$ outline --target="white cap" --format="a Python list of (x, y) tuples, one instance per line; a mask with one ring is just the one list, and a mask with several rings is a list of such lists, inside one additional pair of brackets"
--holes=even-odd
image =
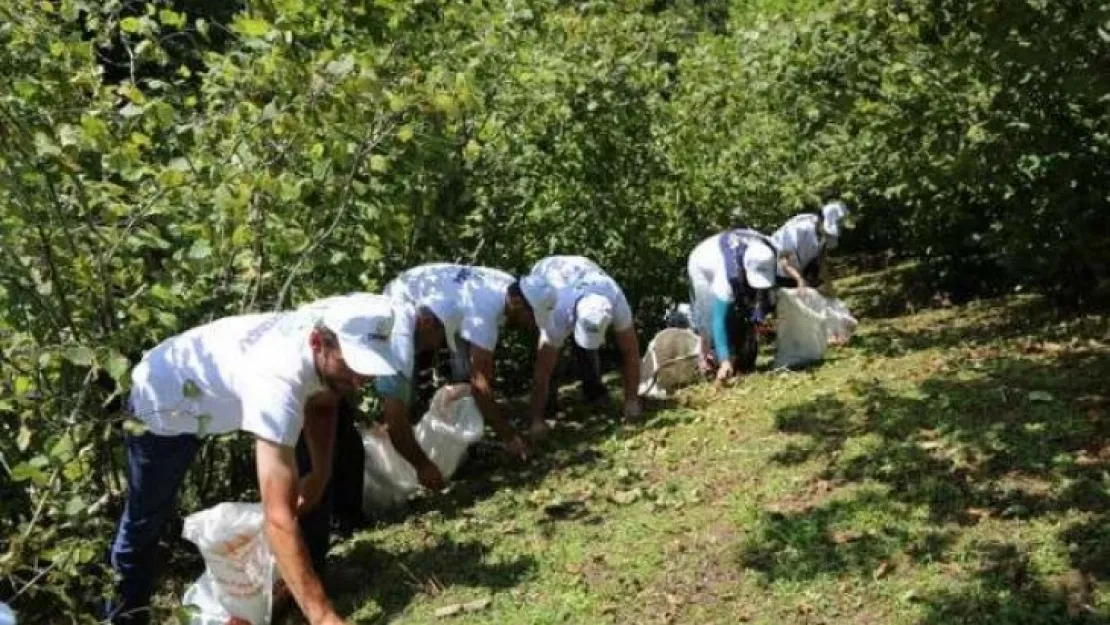
[(397, 374), (397, 360), (391, 349), (391, 337), (394, 321), (394, 314), (391, 298), (382, 295), (360, 294), (339, 298), (330, 298), (326, 309), (320, 317), (323, 325), (335, 334), (344, 360), (349, 368), (356, 373), (365, 376), (381, 376)]
[(591, 350), (598, 349), (602, 344), (613, 315), (613, 306), (609, 299), (599, 294), (589, 294), (578, 300), (576, 307), (577, 317), (574, 329), (574, 338), (578, 345), (584, 349)]
[(823, 218), (823, 226), (826, 233), (831, 237), (839, 237), (839, 221), (848, 215), (848, 208), (841, 202), (838, 201), (827, 204), (822, 207), (821, 211)]
[(743, 259), (743, 265), (748, 285), (755, 289), (764, 289), (769, 288), (774, 285), (777, 264), (774, 251), (771, 246), (761, 241), (751, 241), (747, 247)]
[(519, 282), (522, 294), (532, 309), (535, 316), (536, 325), (541, 328), (545, 327), (556, 305), (557, 299), (557, 291), (544, 277), (534, 274), (521, 277)]

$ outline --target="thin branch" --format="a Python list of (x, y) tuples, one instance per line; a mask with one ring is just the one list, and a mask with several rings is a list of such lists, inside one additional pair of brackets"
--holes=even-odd
[(323, 242), (327, 240), (336, 229), (349, 208), (354, 180), (361, 168), (366, 154), (373, 150), (389, 133), (395, 125), (389, 121), (376, 137), (365, 139), (355, 155), (355, 159), (347, 178), (340, 200), (338, 210), (328, 227), (310, 243), (300, 255), (294, 264), (279, 293), (274, 306), (274, 310), (280, 310), (298, 272), (310, 254), (316, 250)]

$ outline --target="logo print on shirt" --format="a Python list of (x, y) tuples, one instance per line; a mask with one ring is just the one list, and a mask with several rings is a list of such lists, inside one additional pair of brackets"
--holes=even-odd
[(474, 272), (468, 267), (460, 268), (453, 280), (456, 284), (461, 284), (465, 282), (471, 278)]

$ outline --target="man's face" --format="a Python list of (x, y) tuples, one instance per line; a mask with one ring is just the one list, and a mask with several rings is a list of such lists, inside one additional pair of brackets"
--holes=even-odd
[(316, 368), (325, 385), (330, 389), (342, 395), (349, 395), (357, 393), (370, 378), (356, 373), (350, 369), (343, 358), (337, 343), (331, 338), (314, 332), (311, 341)]
[(416, 327), (416, 350), (423, 351), (438, 349), (445, 345), (445, 331), (443, 325), (433, 313), (427, 309), (423, 309), (417, 314)]
[(513, 326), (527, 330), (535, 330), (536, 326), (533, 312), (531, 308), (523, 298), (518, 296), (510, 296), (506, 314), (507, 322)]

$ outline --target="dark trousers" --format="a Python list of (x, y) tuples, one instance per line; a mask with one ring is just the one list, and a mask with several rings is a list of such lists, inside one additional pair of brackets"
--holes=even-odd
[(731, 343), (730, 347), (736, 370), (747, 373), (754, 371), (758, 355), (758, 338), (752, 318), (751, 307), (747, 305), (738, 298), (737, 304), (731, 307), (726, 321), (729, 338)]
[[(574, 374), (581, 383), (582, 393), (586, 402), (593, 402), (607, 396), (608, 392), (602, 381), (600, 359), (598, 350), (587, 350), (574, 343), (572, 338), (573, 366)], [(549, 387), (547, 407), (549, 413), (554, 413), (557, 409), (557, 402), (559, 375), (553, 375)]]
[[(114, 597), (108, 604), (105, 616), (113, 623), (145, 624), (150, 622), (149, 605), (157, 574), (156, 548), (159, 536), (164, 526), (176, 509), (176, 500), (186, 473), (200, 446), (200, 440), (195, 435), (161, 436), (149, 433), (126, 437), (128, 461), (128, 492), (124, 510), (110, 554), (111, 566), (121, 576)], [(322, 576), (329, 539), (331, 499), (331, 484), (318, 507), (300, 517), (300, 527), (317, 573)], [(296, 454), (301, 476), (311, 467), (303, 436), (297, 445)]]

